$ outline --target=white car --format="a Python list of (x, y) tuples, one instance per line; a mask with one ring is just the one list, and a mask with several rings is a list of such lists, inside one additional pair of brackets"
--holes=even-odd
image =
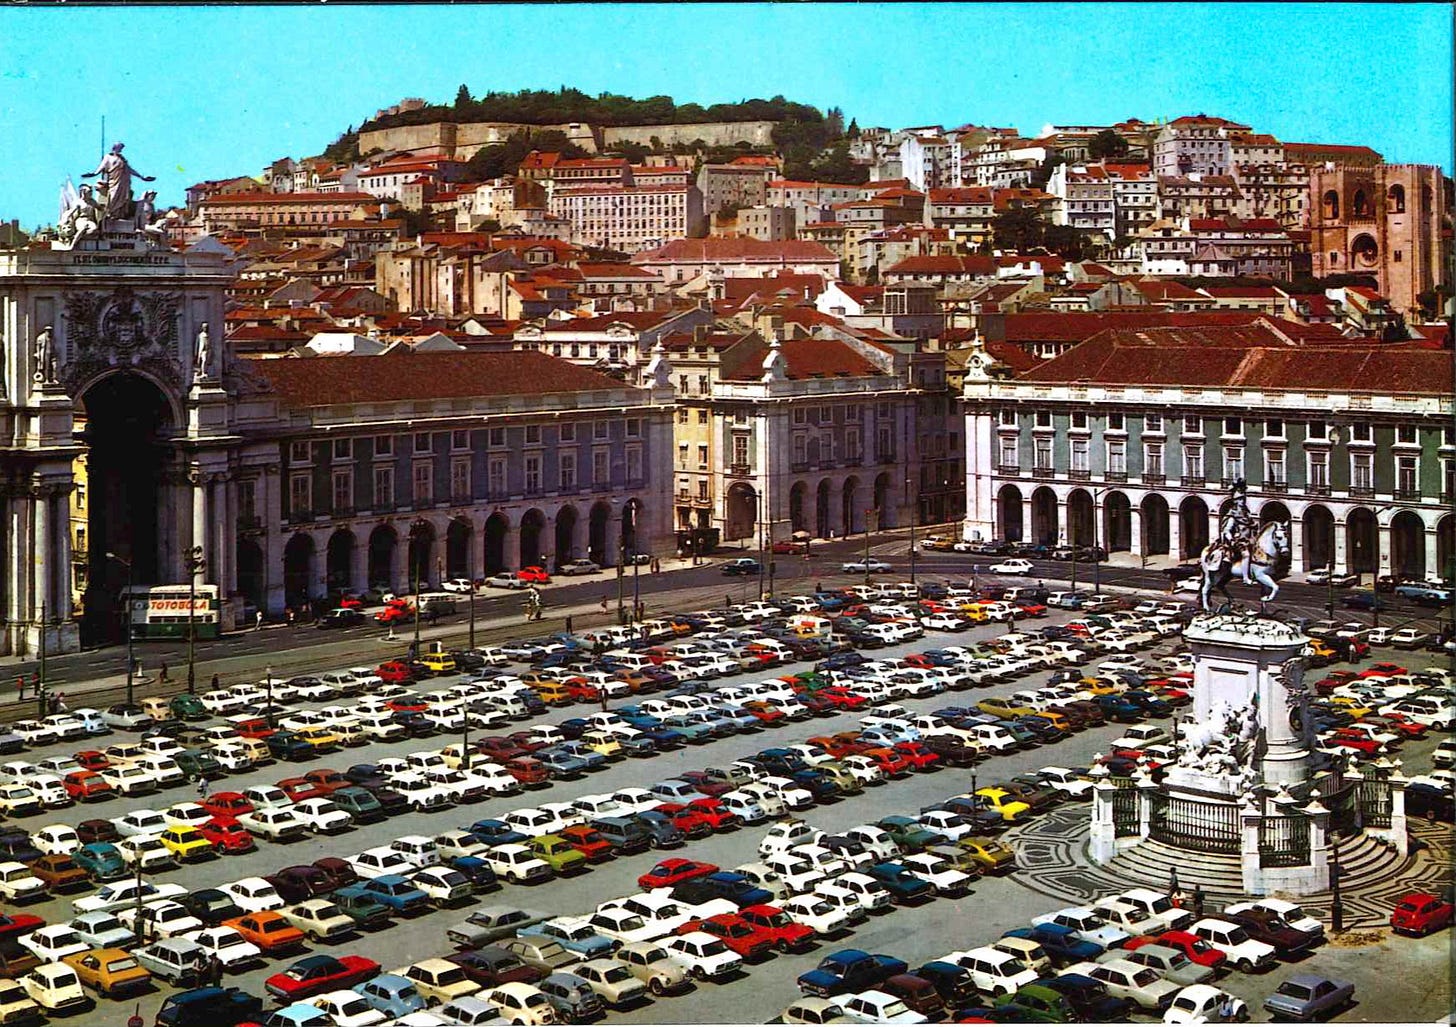
[(669, 931), (663, 927), (660, 921), (649, 922), (639, 915), (624, 909), (608, 909), (598, 911), (588, 921), (591, 928), (598, 934), (615, 940), (623, 944), (654, 941), (665, 936)]
[(1174, 997), (1161, 1018), (1165, 1024), (1198, 1024), (1214, 1022), (1246, 1022), (1249, 1018), (1248, 1006), (1244, 1001), (1222, 990), (1207, 984), (1192, 984), (1182, 988)]
[(51, 962), (42, 964), (20, 978), (20, 983), (32, 1001), (47, 1011), (67, 1010), (85, 1006), (89, 1000), (75, 971), (67, 964)]
[(879, 559), (871, 558), (867, 560), (862, 559), (845, 562), (841, 566), (841, 572), (862, 574), (867, 573), (890, 573), (894, 571), (892, 565)]
[(325, 798), (313, 798), (297, 803), (289, 810), (279, 812), (286, 815), (291, 815), (315, 833), (331, 834), (347, 830), (353, 825), (353, 817), (330, 800)]
[(793, 922), (812, 928), (819, 936), (831, 936), (847, 930), (857, 921), (864, 918), (863, 910), (857, 907), (851, 910), (833, 903), (818, 893), (794, 897), (778, 905)]
[(1028, 575), (1033, 573), (1034, 567), (1030, 561), (1020, 558), (1013, 558), (989, 565), (989, 569), (991, 573), (1007, 575)]
[(305, 1001), (326, 1013), (336, 1027), (371, 1027), (384, 1021), (387, 1014), (370, 1006), (364, 997), (357, 992), (350, 990), (337, 990), (311, 997)]
[(48, 855), (69, 855), (82, 846), (75, 829), (68, 825), (54, 824), (39, 829), (32, 835), (32, 844), (41, 852)]
[(118, 919), (144, 941), (181, 936), (201, 929), (206, 925), (178, 902), (173, 900), (162, 900), (149, 903), (138, 910), (134, 907), (117, 910)]
[(216, 956), (226, 971), (232, 973), (262, 959), (262, 952), (259, 947), (245, 940), (236, 929), (225, 926), (215, 926), (193, 931), (182, 936), (196, 943), (211, 956)]
[(736, 974), (741, 968), (742, 958), (730, 950), (722, 940), (702, 931), (691, 931), (668, 939), (663, 943), (669, 959), (683, 968), (688, 975), (696, 979), (719, 980)]
[(369, 849), (350, 857), (346, 861), (360, 878), (374, 878), (394, 874), (405, 875), (416, 869), (416, 865), (403, 853), (389, 846), (380, 846)]
[(239, 824), (253, 834), (277, 842), (304, 837), (310, 828), (289, 808), (256, 808), (252, 811), (240, 815), (236, 818)]
[(471, 594), (476, 590), (473, 581), (468, 578), (453, 578), (442, 582), (440, 587), (444, 591), (459, 594)]
[(902, 857), (899, 862), (916, 876), (931, 883), (936, 897), (958, 897), (969, 893), (972, 879), (969, 875), (955, 868), (943, 857), (928, 853), (919, 853)]
[(117, 910), (136, 906), (139, 891), (142, 901), (147, 902), (187, 895), (187, 890), (181, 886), (173, 883), (156, 884), (145, 880), (138, 882), (134, 879), (129, 878), (104, 884), (91, 894), (72, 901), (72, 911), (78, 915), (94, 912)]
[(518, 883), (548, 879), (553, 876), (553, 871), (547, 863), (539, 858), (526, 846), (517, 844), (508, 844), (492, 847), (485, 856), (486, 862), (497, 876)]
[(785, 851), (801, 844), (810, 844), (816, 842), (824, 836), (824, 832), (799, 819), (791, 819), (772, 825), (759, 843), (758, 852), (761, 857), (767, 857), (776, 853)]
[(902, 999), (879, 990), (872, 989), (860, 993), (839, 997), (838, 1001), (845, 1015), (855, 1020), (867, 1023), (923, 1023), (928, 1021), (924, 1014), (911, 1010)]
[(162, 842), (158, 835), (138, 835), (119, 838), (114, 844), (124, 862), (131, 867), (139, 866), (145, 871), (155, 871), (173, 868), (177, 865), (176, 857)]
[(173, 805), (162, 811), (163, 817), (168, 826), (187, 827), (199, 827), (205, 824), (210, 820), (212, 815), (203, 807), (199, 804), (194, 802), (181, 802)]
[(20, 945), (29, 951), (43, 962), (59, 961), (66, 956), (87, 951), (91, 948), (75, 929), (66, 924), (53, 924), (38, 929), (18, 938)]
[(256, 810), (267, 809), (282, 809), (292, 807), (293, 801), (279, 788), (272, 785), (250, 786), (243, 790), (243, 794)]
[(32, 815), (41, 811), (43, 804), (40, 796), (30, 787), (20, 784), (0, 785), (0, 811), (11, 817), (18, 817)]
[(248, 877), (221, 886), (221, 890), (231, 898), (244, 912), (260, 912), (280, 909), (286, 904), (274, 887), (267, 881), (260, 877)]
[(1276, 953), (1273, 947), (1250, 937), (1242, 926), (1215, 918), (1205, 918), (1195, 923), (1189, 931), (1215, 949), (1225, 954), (1230, 965), (1244, 972), (1251, 972), (1274, 964)]
[(528, 587), (528, 583), (509, 572), (503, 572), (489, 577), (485, 581), (486, 587), (502, 588), (514, 590), (520, 590)]
[(163, 811), (142, 808), (134, 810), (112, 819), (112, 823), (122, 838), (150, 835), (158, 835), (170, 826)]

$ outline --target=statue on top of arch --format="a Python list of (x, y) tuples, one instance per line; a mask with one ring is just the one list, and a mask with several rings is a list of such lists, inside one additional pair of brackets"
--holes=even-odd
[(155, 191), (147, 191), (139, 198), (133, 198), (132, 178), (151, 183), (155, 178), (142, 174), (132, 167), (123, 153), (124, 144), (118, 141), (101, 160), (96, 170), (82, 175), (83, 179), (99, 178), (97, 185), (83, 184), (78, 190), (68, 178), (61, 190), (60, 209), (53, 247), (59, 249), (73, 249), (84, 241), (102, 236), (129, 235), (146, 246), (160, 245), (165, 235), (165, 223), (157, 217)]

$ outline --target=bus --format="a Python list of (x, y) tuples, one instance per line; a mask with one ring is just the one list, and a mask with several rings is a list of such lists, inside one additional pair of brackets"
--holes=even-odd
[(189, 631), (189, 599), (193, 602), (191, 619), (196, 640), (218, 639), (220, 628), (219, 586), (205, 584), (193, 586), (183, 585), (136, 586), (122, 592), (130, 612), (129, 622), (133, 638), (139, 640), (166, 639), (187, 639)]

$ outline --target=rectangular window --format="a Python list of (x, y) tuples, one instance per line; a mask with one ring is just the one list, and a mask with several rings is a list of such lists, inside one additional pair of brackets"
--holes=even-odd
[(1161, 478), (1165, 475), (1164, 462), (1164, 443), (1147, 443), (1145, 447), (1144, 460), (1144, 474)]
[(697, 412), (697, 423), (701, 425), (706, 425), (709, 421), (709, 412), (707, 408), (699, 408)]
[(709, 454), (709, 446), (701, 443), (697, 448), (698, 465), (699, 469), (706, 469), (708, 464)]
[(561, 442), (574, 442), (576, 439), (576, 427), (575, 423), (569, 422), (559, 425), (559, 438)]
[(1373, 489), (1373, 459), (1371, 453), (1352, 453), (1351, 458), (1351, 490), (1358, 490), (1369, 491)]
[(1019, 448), (1016, 440), (1003, 438), (1000, 442), (1000, 453), (999, 462), (1000, 466), (1007, 468), (1014, 468), (1019, 466)]
[(1372, 428), (1370, 424), (1357, 422), (1351, 425), (1351, 441), (1358, 442), (1368, 442), (1372, 440)]
[(877, 455), (880, 460), (892, 459), (894, 455), (893, 435), (891, 427), (883, 426), (878, 428), (877, 441)]
[(1194, 416), (1185, 416), (1183, 419), (1183, 425), (1182, 432), (1186, 435), (1198, 435), (1203, 433), (1202, 418)]
[(311, 458), (310, 442), (306, 441), (294, 441), (290, 443), (290, 462), (297, 464), (305, 464), (310, 462)]
[(497, 427), (489, 429), (489, 445), (493, 447), (504, 447), (506, 443), (506, 430), (502, 427)]
[(857, 430), (847, 431), (845, 435), (845, 455), (847, 459), (858, 460), (861, 458), (861, 439), (859, 431)]
[(1089, 456), (1089, 450), (1088, 439), (1071, 439), (1070, 446), (1070, 470), (1074, 472), (1086, 472), (1089, 468), (1088, 460)]
[(1448, 458), (1442, 458), (1441, 462), (1442, 466), (1442, 500), (1449, 503), (1456, 497), (1456, 459)]
[(525, 425), (524, 434), (525, 444), (530, 445), (539, 445), (541, 442), (541, 430), (540, 425)]
[(507, 493), (507, 460), (502, 457), (494, 457), (489, 460), (487, 465), (488, 477), (488, 489), (491, 496), (499, 498)]
[(1284, 437), (1284, 421), (1277, 419), (1265, 420), (1265, 429), (1264, 433), (1266, 437), (1280, 438)]
[(469, 458), (456, 458), (451, 461), (451, 499), (456, 502), (467, 501), (471, 498), (471, 466)]
[(394, 509), (395, 502), (394, 468), (390, 466), (381, 466), (374, 469), (373, 488), (373, 508), (377, 511), (384, 511)]
[(709, 480), (706, 478), (699, 478), (697, 482), (698, 498), (701, 502), (709, 499)]
[(1229, 446), (1223, 450), (1223, 477), (1227, 483), (1244, 477), (1244, 452), (1242, 447)]
[(1307, 454), (1308, 485), (1312, 488), (1327, 490), (1330, 486), (1329, 469), (1329, 454), (1321, 449)]
[(352, 440), (345, 438), (333, 440), (332, 449), (332, 455), (334, 460), (347, 460), (352, 458)]
[(629, 483), (640, 482), (643, 478), (643, 465), (641, 448), (637, 446), (629, 446), (626, 450), (626, 475)]
[(592, 471), (594, 484), (606, 484), (610, 483), (609, 452), (603, 449), (593, 451), (593, 466)]
[(709, 392), (709, 377), (706, 375), (697, 375), (697, 393), (700, 395), (707, 395)]
[(1396, 459), (1396, 493), (1399, 498), (1414, 498), (1418, 493), (1418, 458), (1414, 455), (1399, 455)]
[(1183, 477), (1198, 480), (1204, 479), (1203, 447), (1199, 446), (1185, 446), (1183, 452)]
[[(256, 484), (254, 480), (248, 479), (238, 481), (238, 499), (239, 517), (244, 518), (253, 518), (256, 514)], [(84, 508), (85, 500), (85, 484), (77, 481), (76, 486), (77, 505)]]
[(1160, 433), (1164, 430), (1162, 414), (1147, 414), (1144, 418), (1144, 430), (1148, 433)]
[(1052, 469), (1053, 464), (1052, 449), (1052, 439), (1039, 436), (1035, 441), (1034, 456), (1035, 460), (1034, 465), (1036, 471), (1043, 473), (1049, 473)]
[(736, 465), (745, 466), (749, 460), (749, 439), (747, 435), (735, 434), (732, 439), (732, 452), (733, 456), (732, 463)]
[(1328, 423), (1321, 421), (1310, 421), (1307, 427), (1307, 437), (1311, 439), (1328, 440)]
[(1122, 440), (1107, 441), (1106, 462), (1108, 474), (1126, 475), (1126, 442)]
[(433, 502), (433, 465), (427, 462), (414, 463), (412, 470), (412, 496), (415, 504), (428, 504)]
[(626, 436), (629, 438), (638, 438), (641, 434), (641, 420), (636, 418), (632, 418), (626, 420)]
[(1227, 436), (1238, 436), (1242, 435), (1243, 429), (1241, 418), (1225, 418), (1223, 422), (1223, 434)]
[(374, 456), (379, 457), (393, 456), (393, 436), (376, 436), (373, 441), (374, 447)]
[(1456, 445), (1456, 426), (1450, 425), (1443, 426), (1442, 446), (1451, 446)]
[(351, 470), (335, 470), (332, 475), (332, 509), (335, 514), (351, 513), (353, 505), (353, 475)]
[(1286, 468), (1286, 456), (1284, 450), (1271, 450), (1265, 453), (1265, 468), (1264, 472), (1266, 483), (1272, 485), (1281, 486), (1287, 483)]
[(1037, 410), (1036, 415), (1036, 427), (1052, 427), (1052, 412), (1047, 410)]
[(1109, 431), (1120, 431), (1124, 430), (1124, 415), (1119, 412), (1110, 412), (1107, 416), (1107, 427)]
[(534, 455), (529, 455), (524, 458), (524, 484), (525, 490), (528, 494), (540, 492), (542, 487), (541, 466), (541, 457)]
[(807, 421), (807, 413), (805, 409), (801, 407), (796, 407), (793, 412), (793, 423), (797, 425), (804, 425)]
[(468, 450), (470, 447), (470, 434), (468, 430), (459, 429), (451, 431), (451, 446), (452, 450), (459, 451)]
[(311, 492), (312, 478), (307, 474), (297, 474), (290, 477), (290, 510), (295, 516), (312, 513), (312, 499)]
[(609, 424), (605, 421), (593, 421), (593, 438), (597, 440), (607, 439), (609, 436)]
[(421, 433), (414, 436), (413, 447), (413, 451), (418, 454), (425, 454), (432, 452), (431, 439), (430, 433)]
[(1403, 444), (1415, 444), (1417, 441), (1417, 430), (1414, 425), (1402, 424), (1397, 426), (1397, 442)]
[(796, 434), (792, 440), (792, 463), (796, 465), (801, 465), (807, 462), (806, 453), (806, 437), (800, 434)]
[(1072, 429), (1086, 429), (1088, 426), (1088, 419), (1085, 411), (1072, 411), (1070, 419)]

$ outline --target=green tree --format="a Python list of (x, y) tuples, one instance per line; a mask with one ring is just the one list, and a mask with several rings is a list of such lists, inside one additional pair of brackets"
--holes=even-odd
[(1063, 157), (1055, 152), (1048, 152), (1042, 163), (1030, 179), (1030, 187), (1037, 189), (1044, 189), (1051, 175), (1056, 167), (1065, 162)]
[(1125, 157), (1130, 149), (1127, 140), (1110, 128), (1101, 130), (1091, 140), (1089, 144), (1089, 155), (1092, 160), (1117, 159)]
[(1020, 252), (1042, 245), (1045, 226), (1032, 207), (1013, 207), (993, 218), (992, 229), (995, 248), (1011, 252)]
[(322, 157), (336, 164), (347, 164), (358, 160), (360, 156), (359, 147), (359, 134), (351, 125), (333, 142), (323, 149)]
[(469, 108), (473, 102), (468, 88), (466, 84), (462, 83), (458, 88), (454, 104), (455, 110), (460, 111)]

